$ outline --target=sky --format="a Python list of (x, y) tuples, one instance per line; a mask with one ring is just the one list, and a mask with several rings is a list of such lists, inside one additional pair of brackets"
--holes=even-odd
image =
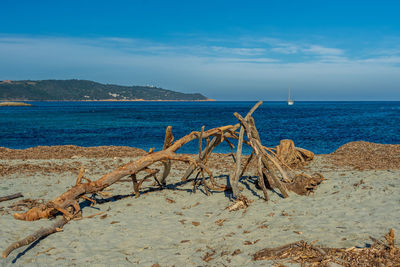
[(122, 85), (151, 85), (187, 93), (200, 93), (217, 100), (251, 100), (282, 101), (286, 99), (289, 87), (294, 101), (400, 100), (400, 1), (327, 1), (291, 1), (287, 0), (241, 1), (230, 0), (174, 1), (125, 1), (79, 0), (60, 1), (0, 0), (0, 80), (82, 79)]

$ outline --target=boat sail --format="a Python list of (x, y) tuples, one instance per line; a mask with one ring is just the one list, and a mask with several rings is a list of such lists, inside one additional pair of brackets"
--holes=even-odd
[(290, 89), (289, 87), (288, 95), (288, 99), (287, 104), (289, 105), (293, 105), (294, 103), (294, 102), (290, 97)]

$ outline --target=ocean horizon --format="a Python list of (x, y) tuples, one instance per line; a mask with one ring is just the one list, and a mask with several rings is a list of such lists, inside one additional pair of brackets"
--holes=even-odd
[[(73, 145), (86, 147), (97, 146), (130, 146), (148, 150), (154, 147), (157, 151), (162, 148), (166, 126), (171, 125), (176, 140), (193, 131), (199, 131), (204, 124), (206, 130), (224, 125), (237, 124), (237, 120), (233, 115), (234, 111), (244, 115), (257, 101), (106, 101), (24, 101), (34, 105), (30, 107), (0, 107), (0, 146), (15, 149), (21, 149), (38, 146)], [(318, 154), (331, 153), (343, 144), (353, 141), (365, 141), (389, 144), (400, 144), (400, 101), (296, 101), (293, 107), (282, 101), (265, 101), (253, 114), (263, 144), (270, 147), (277, 146), (282, 139), (292, 139), (296, 146), (308, 149)], [(180, 149), (179, 152), (196, 153), (199, 144), (195, 141)], [(215, 149), (215, 152), (226, 153), (231, 151), (228, 145), (224, 143)], [(244, 153), (250, 153), (251, 149), (244, 147)]]

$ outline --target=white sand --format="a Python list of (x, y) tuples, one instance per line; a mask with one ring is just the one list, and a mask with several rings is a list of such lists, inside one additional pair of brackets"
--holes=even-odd
[[(332, 247), (364, 246), (371, 241), (368, 236), (380, 238), (392, 227), (398, 234), (400, 230), (400, 170), (369, 171), (335, 170), (323, 168), (322, 159), (319, 158), (310, 166), (311, 170), (320, 172), (328, 179), (322, 183), (314, 194), (307, 197), (291, 193), (289, 198), (283, 199), (270, 191), (271, 200), (267, 203), (261, 198), (262, 192), (256, 189), (250, 179), (243, 182), (244, 194), (254, 201), (244, 214), (242, 210), (229, 212), (225, 209), (230, 203), (227, 193), (215, 193), (208, 197), (199, 190), (196, 194), (190, 193), (191, 183), (175, 188), (152, 192), (142, 195), (137, 199), (131, 196), (114, 201), (83, 208), (83, 216), (104, 212), (96, 217), (69, 222), (63, 231), (52, 235), (42, 240), (28, 250), (24, 247), (12, 252), (7, 259), (0, 259), (1, 266), (17, 266), (24, 265), (43, 266), (47, 265), (114, 266), (136, 264), (140, 266), (151, 266), (156, 263), (162, 266), (196, 266), (201, 265), (220, 266), (224, 265), (233, 266), (271, 265), (270, 261), (252, 261), (252, 255), (262, 248), (279, 246), (302, 239), (308, 241), (318, 240), (317, 244)], [(26, 198), (43, 198), (49, 201), (64, 192), (75, 183), (76, 174), (67, 172), (59, 174), (15, 174), (0, 178), (0, 196), (22, 192)], [(0, 250), (2, 251), (13, 242), (25, 237), (43, 226), (49, 226), (52, 222), (45, 220), (29, 222), (15, 220), (11, 213), (0, 216)], [(108, 191), (115, 195), (131, 193), (133, 185), (129, 182), (114, 184)], [(106, 171), (99, 166), (107, 159), (96, 159), (99, 168), (88, 173), (88, 178), (98, 179)], [(184, 171), (172, 171), (168, 179), (170, 183), (179, 181)], [(205, 254), (215, 252), (213, 259), (207, 262), (203, 261)], [(0, 203), (0, 207), (6, 208), (19, 199)], [(85, 165), (89, 165), (89, 159), (82, 158), (78, 160)], [(233, 252), (238, 249), (242, 250), (240, 254), (232, 256)], [(222, 226), (215, 224), (219, 220), (225, 220)], [(73, 160), (51, 160), (59, 163)], [(246, 241), (253, 242), (258, 240), (255, 244), (245, 245)], [(47, 160), (36, 160), (37, 165)], [(364, 184), (354, 186), (362, 179)], [(144, 185), (144, 190), (150, 186), (150, 182)], [(216, 169), (215, 176), (228, 173), (219, 173)], [(15, 164), (19, 164), (22, 160), (14, 160)], [(174, 203), (167, 202), (166, 198), (171, 199)], [(197, 227), (192, 222), (200, 222)], [(106, 219), (100, 217), (107, 213)], [(220, 177), (220, 183), (226, 180)]]

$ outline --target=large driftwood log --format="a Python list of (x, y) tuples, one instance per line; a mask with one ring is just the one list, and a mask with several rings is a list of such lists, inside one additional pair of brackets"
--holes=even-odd
[[(94, 194), (103, 190), (125, 176), (134, 175), (144, 170), (156, 162), (162, 161), (175, 160), (188, 162), (204, 169), (204, 165), (197, 162), (191, 157), (177, 154), (175, 152), (185, 144), (196, 139), (201, 134), (198, 132), (191, 132), (191, 133), (178, 140), (166, 149), (148, 154), (133, 162), (131, 162), (105, 175), (96, 181), (91, 181), (84, 183), (81, 182), (77, 184), (69, 190), (47, 204), (40, 207), (33, 208), (25, 213), (17, 213), (13, 215), (17, 219), (29, 221), (37, 220), (43, 218), (48, 218), (53, 216), (59, 212), (63, 213), (68, 218), (73, 218), (80, 210), (78, 202), (79, 198), (87, 194)], [(203, 133), (203, 137), (206, 138), (217, 135), (224, 135), (225, 132), (234, 131), (240, 126), (238, 125), (229, 125), (209, 130)]]
[[(132, 179), (134, 192), (138, 198), (141, 184), (149, 177), (153, 177), (161, 189), (166, 183), (166, 179), (171, 169), (171, 161), (180, 161), (188, 163), (189, 167), (182, 180), (186, 180), (195, 169), (199, 170), (193, 182), (194, 191), (199, 184), (203, 185), (205, 193), (209, 196), (210, 190), (217, 191), (223, 191), (231, 188), (227, 185), (218, 184), (214, 179), (213, 174), (206, 165), (208, 157), (216, 146), (229, 138), (237, 139), (238, 143), (235, 160), (235, 166), (230, 182), (234, 196), (239, 202), (246, 198), (240, 194), (238, 187), (238, 181), (250, 164), (251, 159), (255, 156), (258, 162), (259, 185), (263, 190), (265, 200), (268, 200), (267, 188), (278, 187), (283, 197), (288, 197), (286, 190), (296, 191), (307, 194), (313, 190), (318, 181), (312, 180), (310, 188), (310, 179), (304, 176), (290, 180), (280, 163), (280, 159), (275, 157), (272, 150), (263, 146), (251, 114), (262, 104), (261, 100), (252, 108), (244, 118), (238, 114), (234, 114), (241, 123), (234, 125), (229, 125), (215, 128), (205, 131), (203, 126), (200, 132), (194, 131), (174, 142), (171, 126), (167, 127), (165, 137), (163, 149), (157, 152), (151, 151), (137, 160), (124, 165), (94, 181), (84, 177), (84, 169), (80, 170), (75, 186), (46, 204), (32, 208), (24, 213), (15, 213), (14, 218), (21, 220), (32, 221), (56, 216), (59, 212), (64, 216), (51, 227), (40, 230), (24, 239), (16, 242), (9, 246), (3, 253), (3, 257), (7, 257), (15, 249), (33, 242), (38, 239), (56, 232), (72, 219), (80, 217), (81, 213), (79, 202), (80, 199), (92, 200), (85, 195), (96, 194), (125, 177), (128, 176)], [(176, 153), (178, 149), (195, 139), (199, 139), (199, 153), (197, 158), (184, 154)], [(242, 144), (249, 145), (253, 150), (251, 155), (243, 167), (241, 165)], [(149, 167), (157, 162), (161, 162), (164, 168), (161, 177), (157, 178), (158, 171)], [(148, 175), (140, 180), (137, 179), (137, 174), (143, 171)], [(202, 149), (202, 140), (207, 140), (206, 149)], [(244, 140), (245, 133), (248, 140)], [(235, 132), (240, 128), (239, 133)], [(232, 143), (228, 141), (232, 148)], [(200, 179), (196, 180), (201, 175)]]

